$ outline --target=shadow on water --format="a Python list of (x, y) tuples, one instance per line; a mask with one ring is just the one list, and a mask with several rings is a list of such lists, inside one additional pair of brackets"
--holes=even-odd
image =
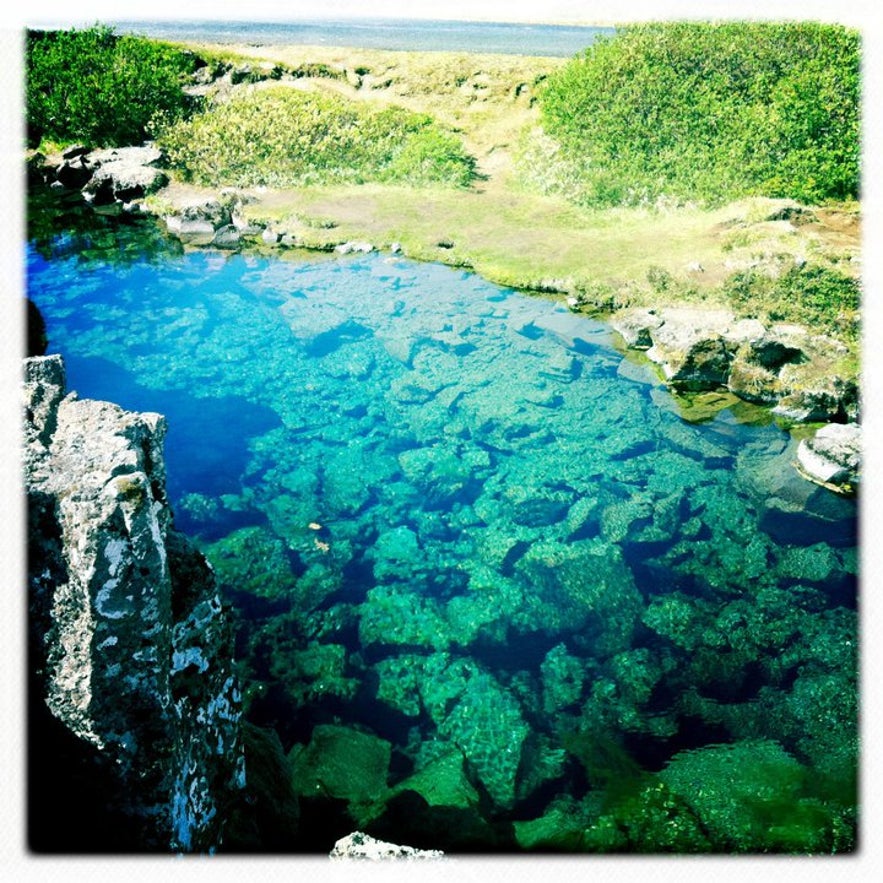
[[(79, 357), (71, 354), (66, 357), (68, 386), (82, 397), (113, 402), (128, 410), (163, 413), (168, 425), (165, 447), (168, 495), (173, 502), (189, 492), (215, 496), (238, 492), (240, 478), (247, 464), (249, 439), (279, 426), (281, 421), (275, 411), (238, 396), (196, 397), (185, 391), (150, 389), (139, 384), (133, 373), (113, 362), (97, 357)], [(186, 515), (181, 512), (179, 526), (186, 530)], [(235, 432), (228, 431), (231, 424), (238, 428)]]

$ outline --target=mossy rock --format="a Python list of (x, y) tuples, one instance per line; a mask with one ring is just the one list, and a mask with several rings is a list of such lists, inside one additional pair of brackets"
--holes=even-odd
[(370, 803), (385, 796), (388, 790), (387, 779), (391, 754), (391, 744), (378, 736), (348, 727), (321, 723), (313, 729), (310, 743), (303, 749), (290, 753), (292, 783), (296, 793), (302, 796), (339, 798), (358, 804)]

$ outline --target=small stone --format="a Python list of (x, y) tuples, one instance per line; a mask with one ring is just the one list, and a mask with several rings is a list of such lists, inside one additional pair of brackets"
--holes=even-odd
[(444, 852), (437, 850), (423, 850), (382, 841), (360, 832), (355, 832), (336, 841), (329, 857), (335, 860), (350, 859), (375, 861), (394, 860), (413, 860), (438, 859), (443, 858)]

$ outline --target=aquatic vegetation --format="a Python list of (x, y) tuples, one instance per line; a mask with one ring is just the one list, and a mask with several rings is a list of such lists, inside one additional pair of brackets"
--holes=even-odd
[(662, 781), (677, 795), (681, 796), (694, 811), (712, 840), (721, 851), (750, 852), (786, 851), (825, 852), (851, 848), (854, 844), (840, 839), (841, 825), (833, 824), (832, 817), (845, 817), (846, 808), (828, 805), (814, 796), (807, 770), (775, 742), (760, 740), (707, 747), (677, 754), (660, 774)]
[(492, 286), (467, 273), (375, 255), (337, 261), (269, 262), (255, 256), (189, 253), (169, 261), (94, 265), (82, 274), (74, 258), (52, 262), (29, 251), (29, 293), (46, 317), (48, 338), (66, 355), (71, 388), (169, 415), (166, 461), (177, 525), (198, 537), (237, 616), (237, 646), (252, 722), (276, 730), (297, 790), (319, 828), (303, 828), (311, 850), (343, 824), (388, 839), (397, 826), (423, 847), (592, 851), (838, 851), (854, 843), (857, 730), (855, 504), (792, 477), (795, 442), (774, 424), (743, 422), (726, 406), (691, 424), (649, 371), (622, 362), (605, 327), (556, 304)]

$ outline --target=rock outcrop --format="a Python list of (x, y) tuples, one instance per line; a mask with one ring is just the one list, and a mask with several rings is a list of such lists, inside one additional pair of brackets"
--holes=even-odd
[(767, 327), (755, 319), (737, 320), (729, 310), (666, 307), (658, 310), (635, 308), (620, 311), (611, 318), (610, 325), (619, 333), (627, 347), (646, 351), (647, 358), (659, 365), (665, 379), (675, 390), (698, 391), (726, 388), (741, 398), (754, 403), (774, 405), (774, 413), (793, 422), (857, 420), (859, 407), (857, 383), (844, 381), (818, 367), (833, 362), (845, 355), (845, 348), (831, 338), (811, 333), (798, 325), (777, 324)]
[(828, 424), (817, 431), (812, 438), (802, 440), (798, 446), (797, 455), (799, 471), (806, 477), (813, 481), (839, 490), (855, 489), (859, 481), (859, 473), (861, 461), (861, 430), (857, 424)]
[(160, 167), (162, 152), (150, 143), (140, 146), (122, 147), (89, 151), (81, 145), (70, 146), (61, 156), (49, 157), (36, 153), (28, 165), (29, 181), (41, 180), (53, 187), (65, 190), (80, 190), (85, 201), (96, 208), (135, 211), (144, 197), (166, 186), (169, 182), (168, 176)]
[(64, 366), (60, 355), (25, 359), (25, 479), (28, 503), (30, 707), (37, 710), (30, 723), (30, 836), (32, 848), (52, 850), (53, 833), (46, 830), (58, 796), (78, 784), (41, 778), (41, 728), (50, 729), (102, 784), (102, 824), (77, 819), (77, 830), (87, 831), (84, 852), (109, 848), (122, 851), (214, 851), (222, 840), (225, 807), (244, 786), (245, 772), (240, 733), (240, 691), (232, 666), (232, 625), (205, 559), (173, 526), (165, 489), (163, 450), (165, 420), (160, 414), (126, 412), (114, 404), (80, 399), (65, 390)]

